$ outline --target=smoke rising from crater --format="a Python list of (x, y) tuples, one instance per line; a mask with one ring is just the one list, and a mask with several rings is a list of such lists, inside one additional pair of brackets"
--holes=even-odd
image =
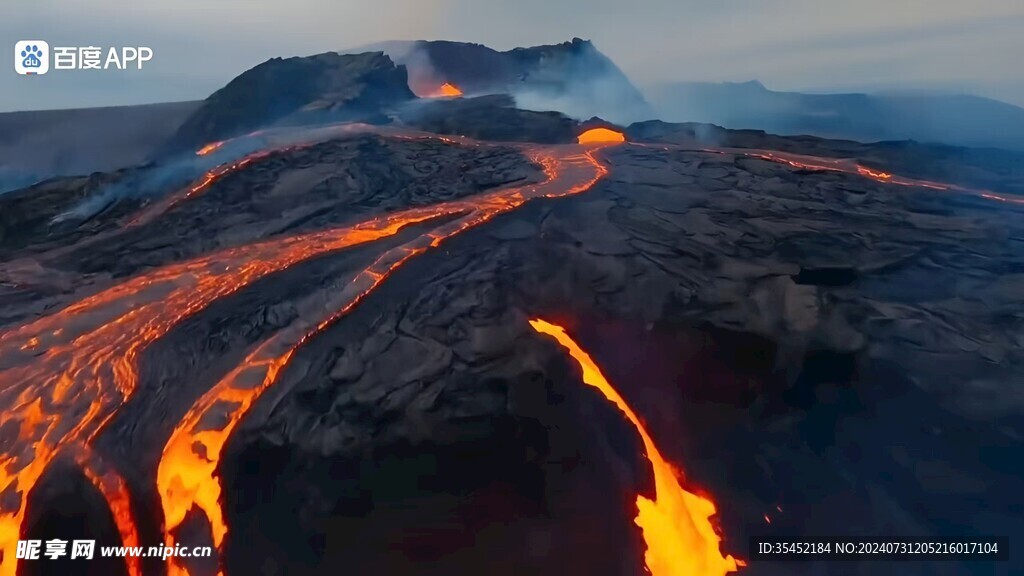
[(468, 96), (501, 93), (511, 94), (519, 108), (537, 111), (556, 111), (581, 121), (595, 116), (621, 124), (654, 118), (654, 112), (641, 93), (615, 64), (590, 42), (576, 38), (569, 42), (501, 52), (483, 45), (443, 41), (387, 41), (359, 47), (345, 52), (352, 53), (368, 50), (380, 50), (408, 69), (410, 88), (420, 96), (436, 95), (440, 86), (447, 82), (453, 83)]

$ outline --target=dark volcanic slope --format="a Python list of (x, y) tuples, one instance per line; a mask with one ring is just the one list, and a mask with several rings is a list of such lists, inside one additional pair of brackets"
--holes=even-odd
[(558, 112), (549, 111), (545, 112), (525, 110), (516, 107), (512, 97), (502, 94), (475, 97), (419, 101), (403, 108), (399, 117), (404, 123), (433, 133), (461, 135), (484, 140), (550, 143), (574, 143), (581, 128), (577, 122)]
[(309, 120), (346, 120), (377, 115), (381, 109), (414, 98), (408, 87), (406, 71), (381, 52), (367, 52), (359, 54), (326, 53), (307, 57), (273, 58), (243, 73), (207, 98), (200, 109), (190, 116), (164, 148), (165, 153), (197, 149), (201, 146), (265, 126), (290, 115), (299, 114)]
[(536, 174), (523, 157), (512, 149), (497, 147), (463, 147), (431, 139), (396, 142), (375, 136), (363, 136), (345, 140), (334, 140), (303, 149), (281, 153), (256, 163), (253, 167), (227, 176), (193, 201), (184, 202), (147, 226), (127, 230), (115, 240), (65, 255), (56, 265), (87, 273), (107, 271), (119, 275), (130, 274), (142, 266), (153, 266), (226, 246), (244, 244), (257, 239), (297, 233), (364, 219), (370, 215), (411, 207), (428, 205), (480, 193), (484, 190), (525, 180)]

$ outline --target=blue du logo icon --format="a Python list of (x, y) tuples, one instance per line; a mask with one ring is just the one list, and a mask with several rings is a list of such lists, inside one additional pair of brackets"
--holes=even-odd
[(20, 41), (16, 43), (14, 56), (16, 73), (24, 75), (38, 75), (45, 74), (49, 69), (49, 47), (46, 42), (38, 40), (29, 40), (25, 41)]
[(42, 53), (36, 45), (30, 45), (26, 47), (26, 49), (22, 50), (20, 54), (23, 59), (22, 62), (23, 67), (28, 68), (41, 68), (42, 64), (42, 60), (41, 59)]

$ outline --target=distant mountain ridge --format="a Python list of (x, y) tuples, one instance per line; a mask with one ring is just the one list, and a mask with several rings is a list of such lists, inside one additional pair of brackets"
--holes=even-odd
[(110, 171), (143, 163), (202, 103), (195, 101), (127, 106), (0, 113), (0, 193), (30, 185), (38, 181), (58, 175), (86, 174), (96, 171)]
[(978, 147), (994, 147), (1024, 151), (1024, 108), (979, 96), (901, 93), (881, 94), (811, 94), (773, 91), (756, 81), (737, 83), (679, 82), (649, 87), (645, 92), (660, 118), (667, 121), (713, 123), (729, 128), (751, 128), (781, 134), (808, 134), (831, 138), (843, 138), (863, 141), (912, 140)]

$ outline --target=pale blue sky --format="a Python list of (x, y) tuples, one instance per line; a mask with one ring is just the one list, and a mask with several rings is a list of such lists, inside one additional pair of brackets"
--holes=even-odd
[[(848, 0), (383, 0), (34, 0), (30, 2), (3, 0), (0, 39), (0, 111), (139, 103), (202, 98), (242, 71), (270, 57), (300, 55), (344, 49), (386, 39), (450, 39), (484, 43), (499, 49), (563, 41), (575, 36), (590, 38), (639, 84), (667, 80), (741, 81), (758, 78), (770, 88), (782, 90), (936, 89), (977, 93), (1024, 106), (1024, 0)], [(20, 77), (13, 71), (13, 46), (19, 39), (42, 39), (54, 46), (147, 45), (156, 53), (143, 71), (57, 72), (41, 77)]]

